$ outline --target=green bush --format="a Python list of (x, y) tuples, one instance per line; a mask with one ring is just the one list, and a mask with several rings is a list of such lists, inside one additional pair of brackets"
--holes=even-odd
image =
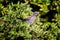
[[(27, 40), (60, 40), (60, 0), (22, 0), (24, 1), (20, 0), (0, 0), (0, 40), (19, 40), (17, 39), (24, 40), (22, 39)], [(33, 23), (30, 27), (30, 25), (26, 23), (26, 17), (27, 19), (29, 15), (30, 17), (33, 13), (33, 10), (35, 12), (36, 11), (40, 12), (39, 13), (35, 22), (34, 21), (34, 25)]]

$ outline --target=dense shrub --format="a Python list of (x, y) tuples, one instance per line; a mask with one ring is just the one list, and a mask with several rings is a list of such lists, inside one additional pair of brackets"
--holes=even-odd
[[(0, 40), (60, 40), (60, 0), (0, 0)], [(26, 23), (26, 19), (34, 13), (35, 11), (39, 12), (39, 13), (35, 22), (33, 23), (35, 24), (30, 25)]]

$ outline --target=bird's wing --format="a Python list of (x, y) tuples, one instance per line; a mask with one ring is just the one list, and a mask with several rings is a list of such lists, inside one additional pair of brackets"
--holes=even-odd
[(31, 16), (28, 16), (26, 19), (26, 20), (30, 20)]

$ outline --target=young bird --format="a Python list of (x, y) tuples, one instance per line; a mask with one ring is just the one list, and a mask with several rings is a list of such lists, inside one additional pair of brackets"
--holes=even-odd
[(35, 11), (34, 13), (33, 11), (33, 15), (28, 17), (27, 16), (26, 23), (30, 25), (31, 25), (36, 21), (36, 17), (37, 17), (39, 12)]

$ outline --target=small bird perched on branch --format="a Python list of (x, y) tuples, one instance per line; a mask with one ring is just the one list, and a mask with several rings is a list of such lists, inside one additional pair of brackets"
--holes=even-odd
[(27, 16), (26, 23), (30, 25), (31, 25), (36, 21), (36, 17), (37, 17), (39, 12), (35, 11), (34, 13), (33, 11), (33, 15), (28, 17)]

